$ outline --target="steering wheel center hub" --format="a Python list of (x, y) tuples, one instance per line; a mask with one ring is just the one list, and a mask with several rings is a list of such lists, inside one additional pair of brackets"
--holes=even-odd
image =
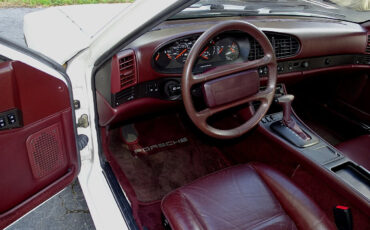
[(260, 84), (259, 74), (258, 74), (257, 70), (249, 70), (223, 77), (213, 80), (204, 83), (203, 88), (203, 93), (205, 102), (207, 106), (211, 108), (235, 101), (255, 94), (258, 92)]

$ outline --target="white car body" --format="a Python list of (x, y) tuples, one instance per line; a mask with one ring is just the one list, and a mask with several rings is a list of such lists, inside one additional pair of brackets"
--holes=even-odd
[(64, 6), (54, 7), (39, 11), (27, 14), (24, 18), (24, 33), (28, 47), (41, 53), (62, 65), (73, 57), (80, 51), (90, 46), (92, 41), (105, 27), (110, 22), (132, 4), (126, 3), (124, 4), (100, 4), (86, 5)]
[[(73, 99), (80, 101), (81, 107), (75, 111), (77, 120), (82, 114), (87, 114), (89, 119), (89, 126), (85, 128), (77, 128), (78, 134), (85, 134), (89, 139), (88, 145), (80, 151), (81, 167), (78, 178), (93, 220), (96, 229), (128, 229), (127, 225), (103, 173), (99, 158), (97, 130), (98, 125), (96, 124), (94, 98), (91, 82), (95, 62), (107, 51), (114, 47), (139, 27), (143, 25), (179, 1), (173, 0), (166, 0), (156, 1), (154, 5), (152, 0), (139, 0), (132, 4), (93, 5), (58, 7), (39, 11), (25, 16), (24, 21), (24, 32), (27, 43), (30, 48), (52, 59), (56, 62), (67, 67), (66, 71), (72, 83)], [(36, 60), (31, 57), (0, 44), (0, 53), (13, 60), (19, 60), (60, 79), (64, 79), (60, 73), (46, 64)]]

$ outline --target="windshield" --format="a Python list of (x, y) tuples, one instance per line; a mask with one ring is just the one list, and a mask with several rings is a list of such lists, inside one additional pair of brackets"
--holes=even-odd
[(370, 20), (370, 0), (268, 0), (270, 1), (262, 0), (200, 0), (199, 2), (187, 8), (173, 17), (171, 19), (197, 18), (204, 17), (223, 17), (227, 16), (272, 15), (300, 16), (313, 17), (322, 17), (357, 22), (362, 22)]

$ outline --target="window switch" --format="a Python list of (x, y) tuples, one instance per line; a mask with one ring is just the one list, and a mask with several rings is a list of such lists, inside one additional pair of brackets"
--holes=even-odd
[(5, 119), (2, 117), (0, 117), (0, 128), (2, 128), (6, 126)]
[(13, 124), (16, 123), (16, 118), (14, 114), (9, 114), (7, 115), (8, 121), (9, 124)]

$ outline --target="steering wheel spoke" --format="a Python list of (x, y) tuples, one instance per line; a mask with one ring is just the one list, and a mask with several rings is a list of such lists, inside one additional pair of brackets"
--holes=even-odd
[(273, 97), (274, 93), (274, 89), (270, 88), (266, 88), (265, 90), (260, 91), (256, 94), (252, 96), (247, 98), (248, 100), (248, 102), (259, 101), (264, 101), (271, 97)]
[(199, 74), (200, 75), (191, 75), (191, 77), (189, 79), (189, 83), (191, 86), (202, 83), (207, 81), (207, 79), (206, 79)]
[(252, 96), (237, 100), (233, 102), (222, 105), (216, 107), (210, 108), (205, 109), (199, 112), (197, 112), (197, 117), (202, 120), (206, 122), (207, 118), (215, 114), (244, 104), (256, 101), (267, 102), (267, 98), (269, 98), (273, 96), (274, 90), (270, 88), (267, 88), (266, 90), (260, 91), (256, 94), (252, 95)]
[(191, 78), (189, 79), (191, 85), (194, 85), (202, 83), (222, 77), (236, 73), (252, 69), (256, 69), (259, 67), (265, 66), (270, 63), (272, 59), (272, 55), (267, 55), (262, 58), (255, 60), (245, 62), (226, 65), (218, 67), (216, 67), (210, 70), (200, 74), (194, 75), (192, 74)]
[(208, 118), (214, 114), (214, 111), (212, 109), (208, 108), (205, 109), (200, 111), (196, 113), (197, 118), (201, 121), (204, 122), (206, 122)]

